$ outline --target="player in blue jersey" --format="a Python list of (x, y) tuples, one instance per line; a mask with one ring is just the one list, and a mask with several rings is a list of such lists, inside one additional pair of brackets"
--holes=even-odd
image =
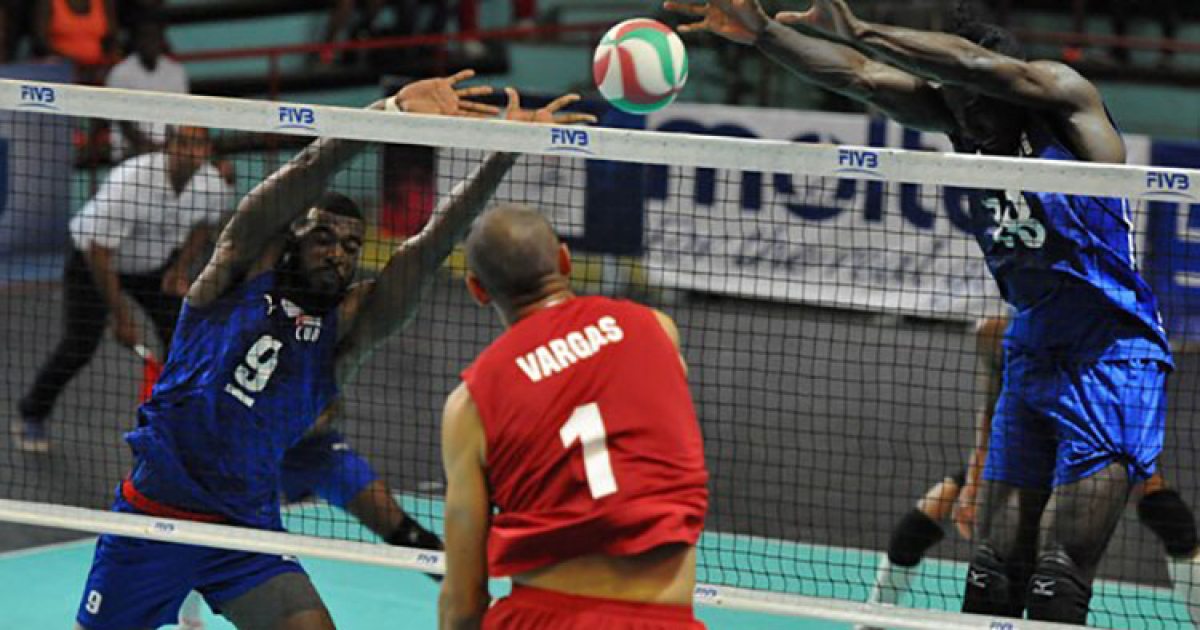
[[(1133, 485), (1151, 477), (1162, 446), (1165, 414), (1165, 379), (1173, 364), (1153, 295), (1136, 270), (1128, 204), (1120, 199), (1017, 191), (984, 191), (970, 204), (975, 234), (1002, 294), (1017, 313), (1005, 337), (1005, 380), (993, 421), (977, 535), (979, 545), (968, 570), (964, 611), (1074, 623), (1085, 624), (1096, 570)], [(928, 32), (865, 22), (854, 15), (844, 0), (815, 0), (810, 10), (768, 17), (755, 0), (679, 0), (666, 6), (702, 19), (679, 28), (683, 32), (705, 30), (756, 48), (805, 79), (875, 107), (906, 126), (948, 134), (959, 151), (1044, 159), (1124, 163), (1126, 148), (1095, 87), (1067, 65), (1052, 61), (1025, 61), (1011, 35), (960, 10), (956, 34)]]
[(342, 405), (339, 398), (317, 420), (317, 426), (286, 452), (282, 461), (281, 490), (283, 503), (294, 503), (316, 497), (349, 513), (387, 544), (428, 549), (442, 549), (441, 540), (404, 512), (388, 487), (365, 458), (358, 454), (332, 424), (341, 414)]
[[(374, 347), (406, 325), (415, 311), (423, 289), (517, 158), (512, 154), (494, 153), (448, 195), (421, 233), (400, 245), (374, 281), (352, 284), (366, 227), (356, 204), (343, 195), (324, 191), (331, 177), (365, 148), (361, 142), (321, 137), (246, 195), (221, 235), (210, 261), (188, 290), (169, 359), (150, 399), (139, 408), (139, 427), (125, 436), (135, 455), (134, 469), (118, 488), (114, 511), (281, 531), (279, 487), (284, 452), (301, 439)], [(223, 550), (106, 535), (100, 538), (77, 617), (78, 626), (91, 630), (127, 630), (172, 624), (187, 593), (194, 589), (241, 630), (301, 630), (334, 628), (330, 615), (300, 565), (291, 557)], [(473, 73), (465, 71), (448, 78), (416, 81), (370, 109), (454, 116), (492, 116), (497, 109), (470, 101), (491, 89), (456, 87)], [(574, 113), (557, 118), (554, 112), (578, 98), (566, 95), (534, 113), (519, 108), (515, 91), (509, 90), (508, 119), (532, 122), (568, 122), (591, 117)]]

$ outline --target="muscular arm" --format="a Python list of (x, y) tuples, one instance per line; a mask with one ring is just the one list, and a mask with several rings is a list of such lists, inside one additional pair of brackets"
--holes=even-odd
[(380, 342), (406, 325), (414, 314), (424, 289), (454, 246), (489, 200), (502, 179), (516, 160), (515, 154), (496, 153), (490, 155), (474, 174), (451, 192), (419, 234), (407, 240), (398, 247), (377, 279), (357, 286), (343, 303), (341, 316), (343, 335), (337, 353), (337, 374), (340, 382), (348, 381), (361, 363)]
[[(320, 138), (311, 143), (280, 169), (258, 185), (242, 199), (232, 219), (221, 233), (212, 258), (188, 291), (188, 300), (194, 306), (202, 307), (211, 303), (231, 288), (246, 272), (269, 242), (278, 235), (295, 219), (305, 212), (326, 188), (329, 179), (365, 147), (365, 143), (340, 139)], [(383, 110), (383, 100), (370, 105), (370, 109)]]
[(198, 223), (192, 227), (174, 263), (164, 274), (162, 284), (163, 291), (172, 295), (182, 296), (187, 292), (189, 276), (194, 264), (207, 247), (214, 231), (214, 227), (206, 223)]
[(927, 131), (946, 132), (954, 128), (953, 118), (940, 96), (928, 81), (890, 65), (876, 61), (851, 46), (799, 32), (771, 19), (756, 40), (756, 47), (774, 61), (805, 80), (863, 103), (876, 107), (889, 117), (906, 126)]
[(489, 521), (489, 501), (484, 467), (486, 442), (478, 412), (465, 385), (460, 384), (447, 400), (444, 412), (442, 430), (442, 456), (447, 482), (445, 513), (446, 574), (439, 597), (439, 630), (475, 630), (481, 627), (483, 616), (490, 601), (487, 584), (486, 540)]
[(850, 28), (851, 43), (890, 64), (914, 74), (940, 83), (957, 85), (979, 91), (999, 99), (1030, 107), (1058, 112), (1083, 110), (1100, 98), (1094, 87), (1070, 68), (1057, 62), (1041, 61), (1026, 61), (994, 52), (953, 34), (925, 31), (854, 20)]

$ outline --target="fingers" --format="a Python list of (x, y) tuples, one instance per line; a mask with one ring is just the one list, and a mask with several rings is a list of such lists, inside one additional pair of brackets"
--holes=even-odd
[(471, 86), (473, 87), (459, 88), (455, 88), (455, 94), (461, 98), (469, 98), (489, 95), (494, 92), (494, 88), (490, 86)]
[(677, 27), (677, 31), (681, 33), (690, 33), (708, 30), (709, 26), (709, 21), (707, 18), (699, 22), (686, 24), (682, 24)]
[(565, 113), (555, 115), (555, 123), (560, 124), (596, 124), (598, 121), (597, 117), (591, 114), (581, 113)]
[(499, 107), (471, 101), (459, 100), (458, 107), (461, 111), (489, 116), (493, 116), (499, 113)]
[(475, 76), (475, 71), (472, 69), (464, 69), (447, 78), (451, 85), (461, 82)]
[(690, 4), (682, 2), (672, 1), (668, 1), (663, 3), (663, 8), (667, 10), (683, 14), (695, 16), (702, 16), (706, 14), (708, 6), (707, 2), (694, 4)]
[(505, 87), (504, 89), (507, 99), (506, 116), (510, 116), (519, 111), (520, 111), (520, 96), (517, 90), (511, 87)]
[(793, 11), (784, 11), (782, 12), (778, 12), (774, 17), (775, 20), (783, 24), (787, 24), (787, 25), (799, 23), (805, 20), (802, 13)]
[(554, 113), (575, 102), (581, 99), (580, 95), (573, 93), (560, 96), (542, 108), (544, 110), (550, 113)]

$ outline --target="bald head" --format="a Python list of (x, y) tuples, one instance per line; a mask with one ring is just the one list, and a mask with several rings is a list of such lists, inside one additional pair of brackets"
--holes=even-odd
[(539, 299), (547, 286), (547, 281), (559, 275), (558, 255), (560, 242), (551, 225), (540, 213), (526, 206), (514, 204), (503, 204), (490, 210), (480, 217), (467, 239), (465, 247), (468, 267), (494, 300), (505, 303), (527, 302)]

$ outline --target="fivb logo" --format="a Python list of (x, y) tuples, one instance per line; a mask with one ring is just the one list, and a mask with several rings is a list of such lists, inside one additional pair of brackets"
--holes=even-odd
[(1153, 200), (1174, 201), (1187, 201), (1197, 199), (1197, 195), (1191, 184), (1191, 177), (1185, 173), (1162, 171), (1148, 171), (1146, 175), (1146, 190), (1141, 197)]
[(314, 109), (310, 107), (282, 105), (278, 107), (278, 121), (275, 127), (276, 130), (293, 129), (300, 129), (314, 131), (316, 130), (317, 117)]
[(60, 108), (56, 105), (57, 97), (55, 89), (47, 86), (42, 86), (30, 84), (22, 84), (20, 87), (20, 102), (19, 107), (25, 109), (39, 109), (55, 111)]
[(714, 602), (719, 600), (721, 595), (719, 587), (700, 584), (694, 588), (694, 599), (703, 602)]
[(593, 154), (590, 144), (591, 140), (587, 130), (564, 127), (550, 128), (550, 151), (589, 154)]
[(846, 174), (863, 175), (875, 178), (883, 178), (877, 170), (880, 164), (880, 153), (873, 151), (860, 149), (838, 148), (838, 168), (834, 172), (840, 174)]

